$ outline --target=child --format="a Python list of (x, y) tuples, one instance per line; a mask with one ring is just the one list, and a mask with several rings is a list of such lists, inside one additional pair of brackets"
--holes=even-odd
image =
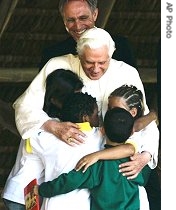
[[(129, 181), (126, 177), (122, 176), (121, 173), (118, 173), (117, 168), (120, 163), (127, 161), (127, 158), (116, 160), (109, 160), (99, 161), (93, 165), (88, 168), (85, 172), (73, 170), (68, 173), (64, 173), (52, 181), (42, 183), (39, 187), (39, 195), (43, 197), (50, 197), (61, 194), (66, 193), (78, 188), (79, 189), (87, 188), (90, 189), (91, 197), (91, 210), (101, 210), (114, 209), (112, 210), (129, 209), (136, 210), (140, 209), (139, 191), (138, 186), (143, 184), (144, 182), (142, 175), (140, 174), (134, 179)], [(130, 136), (133, 132), (134, 119), (130, 113), (124, 109), (117, 107), (107, 111), (105, 115), (104, 122), (104, 129), (106, 136), (106, 148), (117, 146), (124, 143)], [(146, 210), (150, 207), (146, 206), (142, 208)]]
[[(10, 173), (8, 177), (4, 188), (2, 194), (3, 200), (6, 207), (10, 210), (25, 210), (24, 192), (24, 188), (29, 182), (35, 178), (37, 178), (40, 184), (43, 180), (43, 168), (40, 163), (38, 156), (34, 155), (31, 148), (30, 144), (30, 140), (24, 140), (22, 139), (19, 147), (16, 161), (13, 168)], [(54, 97), (57, 92), (57, 105), (59, 105), (57, 109), (57, 113), (56, 117), (59, 115), (62, 103), (65, 97), (69, 94), (76, 91), (80, 91), (83, 87), (83, 83), (77, 75), (71, 71), (62, 69), (58, 69), (49, 74), (46, 80), (46, 91), (44, 105), (43, 109), (49, 114), (49, 116), (53, 117), (55, 112), (55, 106), (56, 106)], [(31, 137), (31, 139), (35, 138), (41, 130), (36, 129)]]
[[(40, 130), (39, 134), (35, 138), (31, 138), (30, 141), (32, 148), (33, 154), (39, 157), (41, 168), (43, 165), (44, 175), (44, 180), (47, 181), (52, 180), (60, 174), (67, 172), (73, 169), (80, 158), (85, 155), (96, 151), (100, 150), (104, 144), (103, 141), (103, 136), (100, 132), (98, 125), (99, 125), (98, 108), (96, 101), (96, 99), (86, 93), (85, 94), (78, 92), (77, 93), (69, 94), (64, 103), (60, 112), (59, 118), (64, 122), (68, 122), (77, 123), (82, 131), (86, 134), (85, 140), (84, 144), (71, 146), (62, 141), (61, 141), (52, 134), (46, 131)], [(55, 197), (51, 199), (44, 199), (42, 204), (41, 209), (55, 210), (58, 205), (60, 210), (74, 209), (81, 210), (90, 210), (90, 195), (88, 189), (83, 189), (81, 190), (75, 190), (67, 194)], [(57, 93), (53, 94), (53, 99), (56, 99)], [(70, 136), (70, 144), (73, 143)]]

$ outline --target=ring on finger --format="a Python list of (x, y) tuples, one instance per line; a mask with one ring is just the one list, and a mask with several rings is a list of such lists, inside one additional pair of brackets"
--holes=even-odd
[(74, 142), (74, 139), (71, 137), (70, 136), (67, 140), (68, 143), (70, 143)]

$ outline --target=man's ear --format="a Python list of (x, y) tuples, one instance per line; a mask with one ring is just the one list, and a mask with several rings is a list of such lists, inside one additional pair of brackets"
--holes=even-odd
[(129, 111), (134, 118), (137, 114), (137, 109), (134, 107)]
[(93, 14), (93, 18), (95, 22), (96, 21), (98, 16), (98, 9), (97, 7)]

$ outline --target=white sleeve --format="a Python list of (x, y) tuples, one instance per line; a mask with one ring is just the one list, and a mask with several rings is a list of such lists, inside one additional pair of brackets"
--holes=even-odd
[(131, 139), (136, 142), (136, 143), (138, 146), (138, 152), (141, 153), (145, 151), (150, 153), (151, 154), (151, 158), (148, 164), (151, 169), (153, 169), (157, 166), (158, 160), (159, 141), (159, 131), (155, 122), (151, 122), (146, 128), (138, 132), (136, 132), (129, 138)]
[(141, 133), (142, 137), (142, 142), (144, 141), (145, 143), (141, 143), (141, 147), (139, 151), (140, 152), (148, 151), (151, 155), (151, 159), (148, 164), (151, 169), (155, 168), (157, 166), (158, 162), (158, 158), (159, 142), (159, 131), (155, 122), (153, 120), (147, 127), (143, 129)]
[(69, 65), (68, 57), (66, 56), (61, 56), (52, 59), (47, 63), (34, 79), (31, 83), (30, 85), (24, 93), (14, 102), (13, 106), (15, 110), (15, 117), (17, 128), (23, 139), (27, 139), (27, 138), (31, 137), (32, 133), (41, 127), (44, 123), (50, 119), (50, 118), (43, 110), (44, 99), (45, 91), (45, 82), (48, 75), (49, 74), (55, 70), (60, 68), (67, 69), (71, 69)]

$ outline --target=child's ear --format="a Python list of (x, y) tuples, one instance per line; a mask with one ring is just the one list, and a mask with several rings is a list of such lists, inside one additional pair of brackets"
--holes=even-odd
[(137, 114), (137, 109), (134, 107), (129, 111), (134, 118)]
[(105, 132), (104, 127), (100, 127), (100, 132), (101, 130), (102, 135), (105, 135)]
[(84, 115), (83, 118), (83, 122), (90, 122), (89, 117), (88, 115)]

